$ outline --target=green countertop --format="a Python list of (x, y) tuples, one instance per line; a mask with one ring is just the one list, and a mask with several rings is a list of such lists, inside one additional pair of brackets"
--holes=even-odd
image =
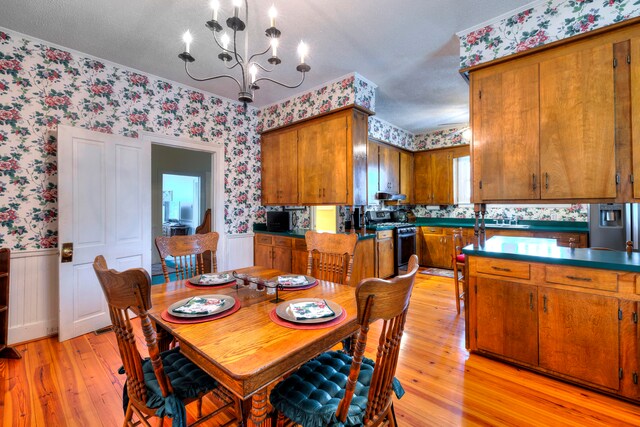
[[(528, 231), (576, 232), (589, 233), (589, 227), (587, 222), (555, 221), (544, 221), (524, 220), (518, 221), (518, 224), (529, 226), (525, 228), (510, 226), (499, 226), (495, 225), (495, 220), (491, 219), (485, 219), (485, 224), (486, 228), (499, 229), (508, 229)], [(466, 218), (433, 218), (417, 217), (415, 223), (416, 226), (453, 227), (473, 228), (476, 219)]]
[[(310, 230), (308, 229), (297, 228), (287, 232), (277, 232), (267, 231), (266, 224), (260, 223), (254, 223), (253, 229), (254, 233), (260, 233), (283, 236), (295, 238), (300, 238), (304, 239), (306, 232)], [(363, 240), (375, 238), (375, 232), (371, 232), (368, 230), (364, 233), (357, 231), (356, 233), (358, 236), (358, 240)], [(337, 233), (340, 234), (350, 234), (348, 233)]]
[(557, 246), (555, 239), (548, 239), (516, 237), (496, 236), (487, 240), (484, 245), (476, 248), (471, 244), (463, 248), (463, 253), (468, 255), (533, 262), (584, 267), (633, 272), (640, 272), (640, 253), (636, 252), (629, 254), (623, 251), (609, 251), (580, 248), (573, 249)]

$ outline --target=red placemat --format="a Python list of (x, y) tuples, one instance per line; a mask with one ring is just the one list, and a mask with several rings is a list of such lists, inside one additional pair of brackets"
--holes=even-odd
[(180, 324), (194, 324), (214, 320), (228, 316), (238, 311), (241, 308), (240, 301), (236, 299), (234, 306), (230, 309), (214, 315), (202, 317), (192, 318), (186, 318), (174, 316), (168, 313), (166, 309), (161, 313), (161, 318), (166, 321), (173, 323)]
[(294, 329), (307, 330), (312, 330), (325, 328), (333, 326), (340, 323), (345, 319), (347, 314), (344, 308), (341, 314), (337, 317), (330, 321), (321, 323), (305, 324), (296, 323), (290, 322), (280, 318), (277, 314), (275, 307), (269, 314), (270, 319), (275, 323), (282, 326)]
[(227, 283), (216, 285), (196, 285), (192, 283), (187, 280), (185, 283), (186, 287), (194, 289), (202, 290), (205, 289), (220, 289), (235, 286), (236, 282), (235, 278), (234, 280)]
[(315, 280), (315, 281), (305, 286), (299, 287), (284, 287), (279, 290), (288, 291), (293, 291), (309, 289), (318, 285), (318, 280)]

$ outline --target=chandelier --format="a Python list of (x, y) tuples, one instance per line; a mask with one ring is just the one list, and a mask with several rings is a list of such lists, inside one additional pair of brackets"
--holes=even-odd
[[(218, 33), (223, 32), (223, 26), (218, 22), (219, 0), (212, 0), (210, 5), (212, 10), (212, 19), (206, 22), (205, 26), (211, 31), (215, 43), (221, 50), (218, 56), (228, 70), (239, 68), (240, 72), (239, 79), (229, 74), (224, 74), (202, 78), (195, 77), (189, 72), (188, 65), (196, 60), (189, 51), (193, 39), (191, 34), (188, 30), (183, 36), (185, 51), (177, 56), (184, 61), (186, 74), (195, 81), (207, 81), (222, 78), (229, 78), (235, 81), (239, 88), (238, 100), (247, 103), (253, 101), (254, 90), (259, 89), (258, 82), (263, 81), (268, 81), (290, 89), (299, 87), (304, 81), (306, 73), (310, 71), (310, 66), (304, 62), (309, 50), (307, 46), (302, 40), (298, 47), (300, 62), (295, 69), (301, 73), (302, 77), (299, 83), (294, 85), (288, 85), (267, 77), (258, 77), (258, 69), (266, 73), (271, 73), (281, 61), (277, 54), (278, 43), (281, 33), (275, 26), (276, 10), (274, 6), (269, 9), (270, 27), (265, 30), (265, 34), (269, 41), (267, 48), (263, 51), (249, 55), (248, 33), (244, 38), (244, 52), (239, 52), (238, 45), (238, 32), (244, 31), (248, 22), (248, 0), (244, 0), (244, 22), (239, 16), (243, 0), (232, 0), (234, 15), (226, 19), (226, 25), (232, 32), (231, 38), (225, 31), (218, 38)], [(265, 55), (271, 50), (271, 55), (267, 60), (270, 66), (264, 66), (257, 61), (259, 57)]]

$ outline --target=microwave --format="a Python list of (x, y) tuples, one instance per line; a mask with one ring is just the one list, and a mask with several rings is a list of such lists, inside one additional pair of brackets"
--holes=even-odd
[(292, 230), (292, 219), (291, 212), (283, 211), (268, 211), (267, 214), (267, 231), (278, 232), (284, 232)]

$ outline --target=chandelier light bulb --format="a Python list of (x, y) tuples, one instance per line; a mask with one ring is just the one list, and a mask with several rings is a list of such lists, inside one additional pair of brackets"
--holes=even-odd
[(275, 19), (277, 16), (277, 12), (274, 5), (272, 5), (268, 13), (270, 20), (270, 27), (275, 27)]
[(228, 50), (228, 47), (230, 42), (230, 38), (227, 34), (226, 32), (221, 36), (221, 40), (222, 46), (224, 50)]
[(302, 40), (298, 46), (298, 54), (300, 57), (300, 63), (303, 64), (305, 63), (305, 58), (308, 54), (308, 47)]
[(220, 6), (219, 1), (220, 0), (211, 0), (210, 5), (211, 8), (213, 12), (213, 20), (216, 21), (218, 20), (218, 11)]
[(258, 70), (255, 64), (252, 64), (249, 69), (249, 73), (251, 74), (251, 82), (252, 84), (255, 83), (256, 78)]
[(183, 35), (183, 42), (184, 42), (186, 46), (185, 48), (185, 52), (190, 53), (190, 46), (193, 40), (193, 38), (189, 30), (187, 30)]

